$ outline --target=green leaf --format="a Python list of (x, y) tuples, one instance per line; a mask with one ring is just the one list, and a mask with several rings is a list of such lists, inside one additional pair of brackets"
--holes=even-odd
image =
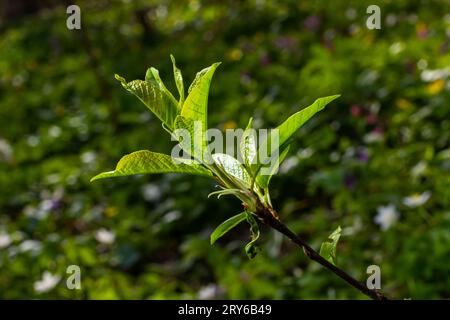
[(206, 131), (207, 127), (207, 113), (208, 97), (210, 85), (213, 75), (216, 69), (220, 63), (215, 63), (209, 67), (204, 69), (197, 73), (196, 77), (190, 86), (188, 91), (188, 95), (184, 103), (181, 111), (181, 115), (185, 117), (194, 121), (201, 121), (203, 130)]
[[(182, 149), (201, 162), (213, 163), (208, 152), (205, 133), (200, 123), (192, 120), (183, 116), (179, 115), (175, 120), (174, 128), (175, 126), (174, 136), (179, 142)], [(185, 130), (182, 132), (178, 130)]]
[(126, 176), (138, 174), (176, 173), (180, 173), (193, 174), (205, 176), (212, 176), (211, 172), (192, 160), (173, 158), (171, 156), (146, 150), (139, 151), (136, 151), (121, 158), (114, 171), (104, 172), (97, 175), (91, 179), (91, 182), (99, 179), (122, 176)]
[(245, 251), (249, 259), (253, 259), (257, 254), (259, 250), (259, 249), (255, 244), (258, 239), (259, 239), (260, 233), (258, 224), (251, 212), (246, 212), (246, 219), (247, 221), (250, 225), (251, 236), (251, 240), (245, 247)]
[(211, 245), (213, 244), (220, 238), (228, 232), (233, 228), (243, 221), (246, 220), (247, 212), (243, 212), (230, 218), (225, 221), (217, 227), (211, 235), (210, 238)]
[(173, 96), (171, 92), (167, 89), (162, 80), (160, 77), (159, 72), (156, 68), (152, 67), (151, 67), (147, 70), (145, 78), (146, 82), (149, 82), (153, 85), (155, 85), (159, 87), (159, 89), (163, 90), (172, 100), (176, 102), (176, 100)]
[(254, 162), (257, 150), (255, 131), (252, 127), (253, 118), (250, 118), (249, 122), (247, 126), (242, 135), (240, 143), (240, 151), (242, 156), (243, 162), (247, 168), (251, 168), (251, 164)]
[(249, 187), (251, 179), (245, 168), (243, 166), (238, 160), (229, 155), (220, 153), (217, 153), (212, 155), (214, 162), (236, 181), (237, 178), (237, 182), (245, 187)]
[(222, 190), (220, 190), (212, 192), (209, 195), (208, 193), (208, 198), (210, 198), (212, 196), (217, 195), (217, 197), (219, 200), (221, 196), (228, 195), (233, 195), (237, 197), (239, 197), (239, 196), (243, 191), (239, 189), (231, 189), (225, 188)]
[(337, 244), (341, 235), (341, 231), (342, 231), (340, 226), (338, 226), (338, 228), (330, 235), (326, 241), (322, 243), (320, 250), (320, 255), (334, 265), (336, 265), (336, 250)]
[[(326, 105), (339, 97), (341, 95), (334, 95), (317, 99), (313, 104), (292, 115), (275, 129), (275, 131), (269, 133), (266, 139), (260, 147), (259, 145), (258, 154), (259, 160), (255, 170), (261, 175), (261, 167), (270, 165), (272, 157), (276, 156), (276, 150), (278, 147), (278, 152), (280, 156), (291, 142), (291, 138), (303, 124), (307, 122), (310, 118), (318, 112), (324, 109)], [(278, 144), (272, 146), (272, 139), (274, 134), (278, 135)]]
[(147, 72), (146, 81), (140, 80), (134, 80), (127, 83), (124, 78), (116, 74), (115, 77), (122, 85), (125, 89), (133, 94), (141, 100), (164, 124), (168, 129), (173, 130), (174, 121), (179, 112), (178, 104), (171, 94), (165, 88), (161, 81), (159, 84), (158, 82), (152, 73)]
[(170, 55), (172, 62), (173, 66), (173, 70), (175, 82), (180, 96), (179, 101), (179, 105), (182, 106), (184, 102), (184, 86), (182, 74), (180, 70), (181, 69), (178, 69), (176, 65), (176, 61), (173, 55)]
[(324, 109), (327, 104), (341, 96), (339, 95), (330, 96), (317, 99), (314, 103), (291, 116), (280, 125), (276, 128), (279, 130), (279, 147), (282, 147), (285, 143), (289, 142), (289, 139), (296, 133), (299, 128), (318, 112)]

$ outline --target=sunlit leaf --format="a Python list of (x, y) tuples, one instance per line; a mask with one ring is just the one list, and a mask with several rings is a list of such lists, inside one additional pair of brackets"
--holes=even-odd
[(249, 224), (250, 224), (251, 240), (245, 247), (245, 251), (249, 259), (253, 259), (257, 254), (259, 250), (259, 249), (255, 244), (258, 239), (259, 239), (260, 233), (259, 227), (257, 222), (253, 216), (251, 212), (246, 212), (246, 219)]
[(184, 102), (184, 86), (182, 74), (180, 70), (176, 65), (176, 61), (173, 55), (170, 55), (172, 62), (173, 66), (173, 70), (175, 82), (179, 93), (180, 98), (179, 99), (179, 105), (182, 106)]
[[(313, 104), (292, 115), (275, 129), (269, 133), (266, 139), (259, 148), (258, 151), (259, 160), (257, 166), (258, 175), (268, 174), (261, 169), (262, 166), (270, 166), (274, 161), (277, 156), (277, 152), (281, 155), (290, 143), (292, 137), (303, 124), (307, 122), (310, 118), (318, 112), (324, 109), (326, 105), (339, 97), (341, 95), (334, 95), (317, 99)], [(274, 140), (279, 140), (274, 146), (272, 142)], [(275, 134), (277, 135), (277, 139), (273, 139)], [(261, 150), (262, 146), (266, 149)]]
[[(174, 121), (179, 112), (178, 103), (168, 91), (163, 88), (161, 84), (158, 84), (156, 79), (143, 81), (144, 80), (134, 80), (127, 83), (125, 79), (115, 74), (116, 79), (120, 81), (123, 87), (141, 100), (164, 124), (169, 129), (173, 130)], [(146, 77), (150, 79), (148, 73)]]
[(229, 175), (233, 177), (238, 179), (244, 186), (249, 186), (251, 178), (241, 163), (236, 159), (229, 155), (220, 153), (212, 154), (213, 161), (219, 166)]
[(322, 243), (320, 250), (320, 255), (333, 264), (336, 265), (336, 250), (337, 244), (341, 235), (341, 231), (342, 231), (340, 226), (338, 226), (338, 228), (330, 235), (326, 241)]
[(250, 169), (252, 164), (256, 156), (257, 150), (255, 131), (252, 127), (253, 118), (250, 118), (249, 122), (247, 126), (242, 135), (240, 143), (240, 150), (243, 160), (244, 164)]
[(314, 103), (298, 112), (292, 115), (280, 125), (276, 128), (279, 130), (279, 144), (281, 148), (285, 143), (289, 142), (289, 139), (296, 133), (299, 128), (318, 112), (324, 109), (327, 104), (341, 96), (339, 95), (330, 96), (317, 99)]
[(202, 127), (201, 123), (185, 117), (180, 115), (176, 118), (174, 127), (175, 127), (174, 137), (178, 140), (181, 147), (184, 151), (189, 153), (193, 157), (202, 162), (208, 161), (209, 164), (213, 160), (209, 160), (210, 155), (207, 151), (206, 137)]
[(181, 115), (185, 117), (194, 121), (201, 121), (203, 130), (206, 131), (207, 127), (207, 121), (208, 99), (209, 91), (211, 80), (216, 69), (220, 63), (215, 63), (209, 67), (204, 69), (197, 73), (196, 77), (190, 86), (188, 91), (188, 95), (184, 103), (181, 111)]
[(192, 160), (182, 159), (175, 159), (168, 155), (153, 152), (146, 150), (139, 151), (136, 151), (121, 158), (114, 171), (104, 172), (97, 175), (91, 179), (91, 181), (106, 178), (139, 174), (175, 173), (180, 173), (193, 174), (205, 176), (212, 176), (211, 172)]
[(233, 228), (243, 221), (246, 220), (247, 212), (243, 212), (230, 218), (225, 221), (216, 228), (212, 234), (211, 233), (210, 240), (211, 244), (213, 244), (220, 238), (228, 232)]
[(176, 101), (171, 92), (167, 89), (162, 80), (160, 77), (159, 72), (156, 68), (152, 67), (150, 67), (147, 71), (146, 73), (145, 80), (150, 83), (156, 85), (168, 95), (172, 100)]
[(225, 189), (212, 192), (209, 195), (208, 193), (208, 198), (212, 196), (217, 195), (217, 197), (219, 200), (221, 196), (228, 195), (233, 195), (239, 197), (239, 196), (243, 191), (239, 189), (229, 189), (225, 188)]

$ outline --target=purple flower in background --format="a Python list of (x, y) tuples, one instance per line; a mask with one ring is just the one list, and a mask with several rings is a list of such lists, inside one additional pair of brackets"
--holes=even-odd
[(357, 182), (357, 177), (352, 174), (346, 174), (344, 178), (344, 182), (345, 186), (349, 189), (351, 189), (355, 186)]
[(315, 31), (319, 28), (320, 24), (320, 18), (314, 15), (311, 15), (307, 17), (304, 22), (304, 26), (309, 30), (311, 31)]
[(280, 36), (282, 37), (278, 37), (275, 41), (275, 44), (279, 49), (286, 50), (292, 49), (295, 45), (295, 43), (294, 39), (291, 38), (286, 36)]
[(369, 155), (368, 154), (367, 149), (363, 148), (361, 148), (357, 150), (356, 155), (356, 159), (361, 162), (363, 163), (367, 163), (369, 159)]
[(269, 63), (270, 65), (270, 59), (267, 53), (263, 53), (260, 58), (260, 64), (264, 66), (268, 65)]

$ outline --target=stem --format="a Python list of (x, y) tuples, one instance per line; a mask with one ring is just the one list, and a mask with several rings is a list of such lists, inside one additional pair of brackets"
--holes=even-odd
[(369, 289), (363, 284), (338, 267), (334, 265), (321, 256), (318, 252), (313, 249), (302, 239), (293, 232), (283, 223), (277, 218), (278, 214), (271, 208), (266, 207), (259, 203), (256, 214), (264, 223), (284, 235), (297, 245), (302, 248), (307, 257), (314, 261), (315, 261), (334, 273), (350, 285), (357, 289), (362, 293), (375, 300), (388, 300), (388, 298), (376, 290)]

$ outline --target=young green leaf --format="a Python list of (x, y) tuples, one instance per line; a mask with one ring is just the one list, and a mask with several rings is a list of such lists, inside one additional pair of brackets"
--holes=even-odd
[(241, 163), (236, 159), (229, 155), (220, 153), (212, 154), (213, 161), (220, 167), (229, 175), (237, 179), (243, 186), (247, 187), (250, 185), (251, 179), (249, 175)]
[(208, 193), (208, 198), (210, 198), (212, 196), (217, 195), (217, 197), (219, 200), (221, 196), (228, 195), (233, 195), (237, 197), (239, 197), (243, 192), (242, 190), (238, 189), (229, 189), (225, 188), (225, 189), (212, 192), (209, 195)]
[(175, 102), (176, 102), (176, 100), (173, 96), (171, 92), (167, 89), (162, 80), (160, 77), (159, 72), (156, 68), (152, 67), (150, 67), (147, 71), (146, 73), (145, 80), (150, 83), (157, 86), (162, 90)]
[(134, 80), (127, 83), (125, 79), (115, 74), (115, 78), (120, 81), (123, 87), (141, 100), (170, 130), (173, 130), (173, 124), (175, 119), (179, 112), (178, 104), (171, 94), (155, 81), (157, 80), (152, 81)]
[(173, 55), (170, 55), (173, 66), (173, 70), (175, 82), (179, 93), (180, 98), (179, 99), (179, 105), (182, 106), (184, 102), (184, 86), (182, 74), (180, 70), (176, 65), (176, 61)]
[(91, 179), (91, 181), (106, 178), (139, 174), (175, 173), (180, 173), (193, 174), (205, 176), (212, 176), (211, 172), (192, 160), (171, 158), (171, 156), (146, 150), (139, 151), (136, 151), (121, 158), (114, 171), (104, 172), (97, 175)]
[(185, 117), (194, 121), (201, 121), (204, 132), (207, 128), (207, 113), (208, 97), (210, 85), (213, 75), (216, 69), (220, 63), (215, 63), (209, 67), (204, 69), (197, 73), (196, 77), (190, 86), (188, 91), (188, 95), (184, 103), (181, 111), (181, 115)]
[[(269, 132), (265, 142), (262, 145), (266, 148), (263, 153), (260, 146), (258, 152), (259, 160), (255, 170), (261, 175), (261, 167), (266, 164), (272, 162), (271, 159), (277, 148), (280, 156), (290, 143), (292, 137), (299, 128), (318, 112), (324, 109), (326, 105), (339, 97), (341, 95), (335, 95), (317, 99), (313, 104), (292, 115), (275, 129), (274, 133)], [(278, 134), (278, 145), (272, 145), (272, 134)]]
[(288, 143), (290, 138), (296, 133), (299, 128), (318, 112), (324, 109), (327, 104), (341, 96), (339, 95), (335, 95), (316, 99), (314, 103), (298, 112), (292, 115), (280, 125), (276, 128), (279, 130), (279, 147), (282, 147), (286, 143)]
[(240, 150), (243, 161), (247, 168), (251, 168), (251, 165), (253, 162), (257, 152), (255, 131), (252, 127), (253, 118), (250, 118), (249, 122), (247, 126), (242, 135), (240, 143)]
[[(202, 162), (206, 162), (211, 163), (210, 156), (208, 152), (205, 133), (200, 122), (187, 118), (180, 115), (176, 117), (174, 125), (175, 129), (174, 133), (175, 137), (179, 142), (182, 149), (198, 160)], [(180, 130), (185, 130), (182, 132), (178, 131)], [(181, 136), (176, 136), (179, 134)]]
[(336, 250), (337, 244), (341, 235), (341, 231), (342, 231), (340, 226), (338, 226), (338, 228), (330, 235), (326, 241), (322, 243), (320, 250), (320, 255), (334, 265), (336, 265)]
[(246, 220), (247, 212), (243, 212), (230, 218), (225, 221), (217, 227), (211, 235), (210, 238), (211, 245), (213, 244), (220, 238), (228, 232), (233, 228), (243, 221)]
[(250, 225), (251, 236), (251, 240), (245, 247), (245, 251), (249, 259), (253, 259), (257, 254), (259, 250), (259, 249), (255, 244), (258, 239), (259, 239), (260, 233), (258, 224), (251, 212), (246, 212), (246, 219), (247, 221)]

